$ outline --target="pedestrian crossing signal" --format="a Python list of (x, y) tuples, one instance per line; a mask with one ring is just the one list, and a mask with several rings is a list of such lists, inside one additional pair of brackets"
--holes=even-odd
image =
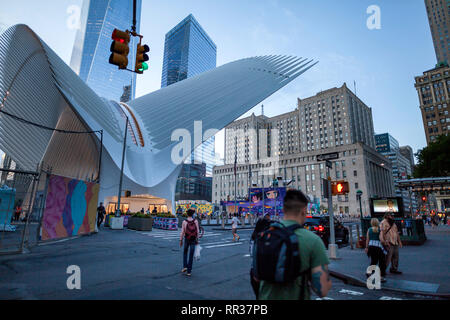
[(333, 182), (332, 183), (332, 194), (333, 196), (338, 195), (343, 195), (349, 193), (349, 183), (345, 181), (335, 181)]

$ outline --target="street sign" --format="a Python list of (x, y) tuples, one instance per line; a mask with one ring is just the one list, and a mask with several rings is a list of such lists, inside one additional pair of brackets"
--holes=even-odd
[(317, 161), (334, 160), (339, 159), (339, 153), (337, 152), (333, 153), (331, 153), (319, 155), (317, 157)]
[(331, 170), (333, 168), (332, 163), (331, 161), (327, 160), (326, 161), (326, 167), (330, 168)]

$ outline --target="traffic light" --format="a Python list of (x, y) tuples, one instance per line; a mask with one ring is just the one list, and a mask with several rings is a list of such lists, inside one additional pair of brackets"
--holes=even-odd
[(145, 62), (149, 60), (149, 58), (147, 54), (150, 50), (148, 46), (149, 45), (141, 45), (140, 42), (137, 46), (136, 55), (136, 59), (135, 72), (141, 74), (146, 70), (148, 70), (148, 64)]
[(427, 201), (427, 197), (426, 196), (422, 196), (422, 202), (426, 202)]
[(121, 69), (126, 69), (128, 65), (129, 44), (130, 40), (130, 34), (126, 31), (121, 31), (117, 29), (114, 29), (112, 36), (113, 41), (111, 45), (110, 50), (112, 53), (109, 59), (109, 63), (117, 66)]
[(343, 195), (348, 193), (349, 191), (349, 183), (345, 181), (336, 181), (332, 182), (332, 194), (333, 196), (338, 195)]

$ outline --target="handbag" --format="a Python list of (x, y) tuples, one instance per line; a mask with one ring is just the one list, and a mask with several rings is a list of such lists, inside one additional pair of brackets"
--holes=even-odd
[(194, 254), (194, 259), (198, 261), (199, 259), (200, 261), (200, 252), (202, 249), (202, 248), (198, 243), (195, 247)]

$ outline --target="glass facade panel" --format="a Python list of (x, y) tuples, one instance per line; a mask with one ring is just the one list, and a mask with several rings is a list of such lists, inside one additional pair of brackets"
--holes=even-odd
[[(127, 99), (131, 100), (135, 98), (135, 94), (136, 74), (123, 70), (119, 70), (117, 66), (109, 64), (110, 48), (112, 41), (111, 37), (112, 33), (115, 28), (122, 30), (130, 30), (133, 16), (133, 1), (109, 0), (97, 0), (95, 1), (85, 1), (82, 11), (82, 16), (81, 20), (84, 24), (77, 34), (74, 48), (71, 60), (71, 67), (98, 95), (107, 99), (116, 101), (120, 101), (122, 96), (127, 96)], [(134, 69), (135, 58), (136, 54), (136, 47), (139, 41), (138, 37), (131, 37), (130, 46), (128, 69)], [(137, 0), (137, 19), (136, 32), (140, 33), (140, 21), (142, 0)]]
[[(164, 52), (161, 87), (165, 87), (215, 68), (217, 57), (217, 47), (211, 39), (196, 20), (192, 14), (184, 19), (176, 26), (166, 34)], [(204, 177), (212, 177), (213, 166), (215, 165), (215, 137), (213, 136), (196, 148), (192, 154), (185, 161), (186, 164), (192, 164), (192, 171), (199, 164), (205, 164), (205, 168)], [(203, 192), (185, 189), (182, 174), (180, 174), (177, 184), (176, 193), (176, 200), (200, 200), (205, 196), (200, 196)], [(205, 187), (209, 189), (208, 194), (211, 194), (211, 183)]]

